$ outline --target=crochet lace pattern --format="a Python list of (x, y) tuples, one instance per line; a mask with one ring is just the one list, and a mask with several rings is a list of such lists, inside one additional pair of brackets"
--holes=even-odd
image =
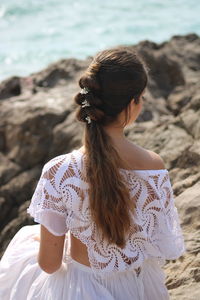
[[(78, 239), (87, 246), (89, 260), (92, 270), (96, 273), (108, 273), (118, 271), (124, 271), (128, 269), (135, 269), (138, 276), (140, 272), (140, 267), (145, 259), (150, 258), (156, 258), (161, 266), (165, 264), (165, 259), (175, 259), (182, 255), (185, 251), (185, 246), (177, 209), (175, 205), (172, 188), (170, 181), (168, 170), (164, 169), (156, 170), (131, 170), (119, 169), (122, 176), (128, 186), (130, 192), (131, 200), (135, 202), (135, 210), (131, 217), (133, 222), (126, 238), (126, 245), (123, 249), (114, 244), (110, 244), (101, 237), (95, 224), (91, 218), (89, 207), (88, 190), (89, 187), (84, 174), (84, 154), (79, 150), (73, 150), (72, 152), (54, 157), (44, 165), (41, 175), (31, 200), (31, 203), (27, 211), (33, 217), (36, 222), (44, 225), (49, 231), (55, 235), (63, 235), (69, 231)], [(70, 261), (70, 256), (65, 253), (65, 262)]]

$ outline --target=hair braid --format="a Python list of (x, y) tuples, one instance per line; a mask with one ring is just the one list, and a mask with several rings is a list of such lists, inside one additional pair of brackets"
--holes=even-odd
[[(123, 179), (118, 166), (124, 164), (113, 144), (111, 139), (102, 126), (113, 122), (121, 111), (125, 108), (126, 116), (128, 112), (127, 108), (130, 101), (134, 98), (137, 104), (140, 96), (147, 84), (147, 75), (144, 66), (138, 56), (133, 52), (120, 48), (112, 48), (107, 50), (102, 51), (97, 54), (84, 74), (79, 81), (79, 86), (82, 88), (86, 87), (90, 91), (85, 95), (78, 93), (75, 97), (75, 102), (80, 105), (75, 115), (79, 121), (85, 122), (86, 115), (90, 117), (91, 123), (86, 125), (84, 133), (85, 154), (86, 162), (86, 175), (89, 185), (89, 200), (92, 220), (96, 223), (100, 233), (110, 242), (114, 243), (120, 247), (124, 247), (126, 242), (126, 235), (130, 226), (130, 211), (134, 212), (134, 204), (130, 199), (129, 190)], [(90, 105), (85, 107), (81, 107), (81, 103), (86, 99)]]

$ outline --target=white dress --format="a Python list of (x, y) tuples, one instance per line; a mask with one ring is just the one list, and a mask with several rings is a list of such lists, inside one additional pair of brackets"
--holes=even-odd
[[(88, 195), (88, 184), (84, 175), (84, 154), (79, 150), (73, 150), (72, 152), (55, 157), (46, 163), (42, 169), (42, 173), (32, 197), (28, 212), (36, 222), (42, 224), (52, 233), (57, 236), (65, 234), (65, 246), (61, 268), (53, 274), (48, 274), (41, 269), (36, 261), (40, 243), (34, 238), (40, 233), (40, 224), (21, 227), (8, 246), (2, 258), (0, 265), (0, 300), (94, 300), (166, 300), (170, 298), (165, 284), (165, 274), (162, 267), (165, 263), (165, 259), (175, 259), (181, 256), (186, 250), (177, 210), (174, 199), (168, 171), (166, 169), (160, 170), (119, 170), (128, 185), (131, 197), (136, 204), (136, 208), (132, 216), (135, 225), (131, 226), (124, 250), (113, 244), (109, 244), (98, 235), (96, 226), (90, 217)], [(81, 264), (72, 259), (67, 251), (69, 232), (87, 246), (90, 267)]]

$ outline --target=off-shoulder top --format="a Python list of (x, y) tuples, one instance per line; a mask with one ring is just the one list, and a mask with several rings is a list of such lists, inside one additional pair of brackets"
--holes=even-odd
[(66, 234), (69, 231), (83, 243), (87, 246), (88, 255), (91, 267), (94, 272), (105, 272), (123, 271), (129, 269), (138, 269), (146, 258), (156, 258), (161, 266), (165, 264), (165, 259), (176, 259), (182, 255), (185, 251), (185, 246), (177, 209), (175, 205), (172, 188), (170, 181), (168, 170), (164, 169), (154, 170), (131, 170), (119, 169), (120, 173), (127, 184), (131, 195), (131, 201), (135, 201), (135, 211), (131, 215), (134, 225), (130, 226), (130, 230), (126, 238), (126, 245), (123, 249), (114, 244), (110, 244), (104, 240), (102, 240), (98, 234), (96, 225), (92, 220), (90, 215), (88, 195), (88, 184), (84, 175), (84, 155), (78, 148), (69, 153), (60, 155), (53, 158), (45, 164), (31, 200), (30, 206), (27, 210), (37, 223), (43, 224), (51, 233), (58, 236)]

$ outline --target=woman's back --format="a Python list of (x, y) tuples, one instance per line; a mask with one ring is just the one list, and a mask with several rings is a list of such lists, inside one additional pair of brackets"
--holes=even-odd
[[(180, 227), (176, 208), (174, 204), (173, 194), (167, 169), (148, 169), (136, 170), (119, 168), (121, 173), (130, 193), (130, 199), (136, 208), (134, 214), (130, 213), (132, 222), (128, 235), (126, 237), (126, 244), (123, 249), (113, 243), (109, 244), (100, 234), (94, 222), (92, 221), (89, 209), (88, 192), (88, 184), (84, 173), (85, 167), (85, 160), (84, 153), (79, 149), (74, 150), (70, 153), (61, 155), (48, 162), (45, 166), (37, 188), (32, 198), (31, 206), (28, 208), (31, 215), (37, 217), (37, 210), (44, 210), (48, 204), (50, 213), (63, 211), (62, 215), (66, 218), (66, 228), (61, 230), (68, 231), (80, 241), (72, 240), (72, 252), (73, 258), (83, 264), (90, 265), (94, 272), (102, 273), (117, 271), (123, 271), (130, 268), (134, 269), (142, 265), (145, 258), (152, 257), (159, 259), (161, 264), (164, 264), (165, 259), (174, 259), (179, 256), (184, 250)], [(41, 182), (45, 177), (45, 190), (48, 203), (42, 203), (38, 196), (42, 194), (44, 187)], [(48, 221), (48, 227), (51, 232), (55, 231), (55, 223)], [(54, 190), (60, 189), (62, 196), (62, 202), (60, 197), (56, 199)], [(66, 255), (66, 259), (71, 259), (70, 255)], [(86, 246), (82, 246), (81, 242)]]
[[(150, 151), (147, 150), (132, 143), (128, 143), (124, 144), (125, 143), (118, 145), (117, 144), (118, 152), (119, 152), (122, 159), (127, 162), (128, 167), (129, 165), (129, 170), (153, 170), (162, 169), (164, 168), (164, 164), (162, 160), (159, 155), (154, 152)], [(90, 264), (88, 256), (87, 247), (78, 239), (70, 233), (69, 236), (70, 242), (70, 246), (68, 250), (72, 258), (81, 263), (85, 265), (90, 266)], [(84, 146), (79, 149), (80, 152), (84, 153)]]

